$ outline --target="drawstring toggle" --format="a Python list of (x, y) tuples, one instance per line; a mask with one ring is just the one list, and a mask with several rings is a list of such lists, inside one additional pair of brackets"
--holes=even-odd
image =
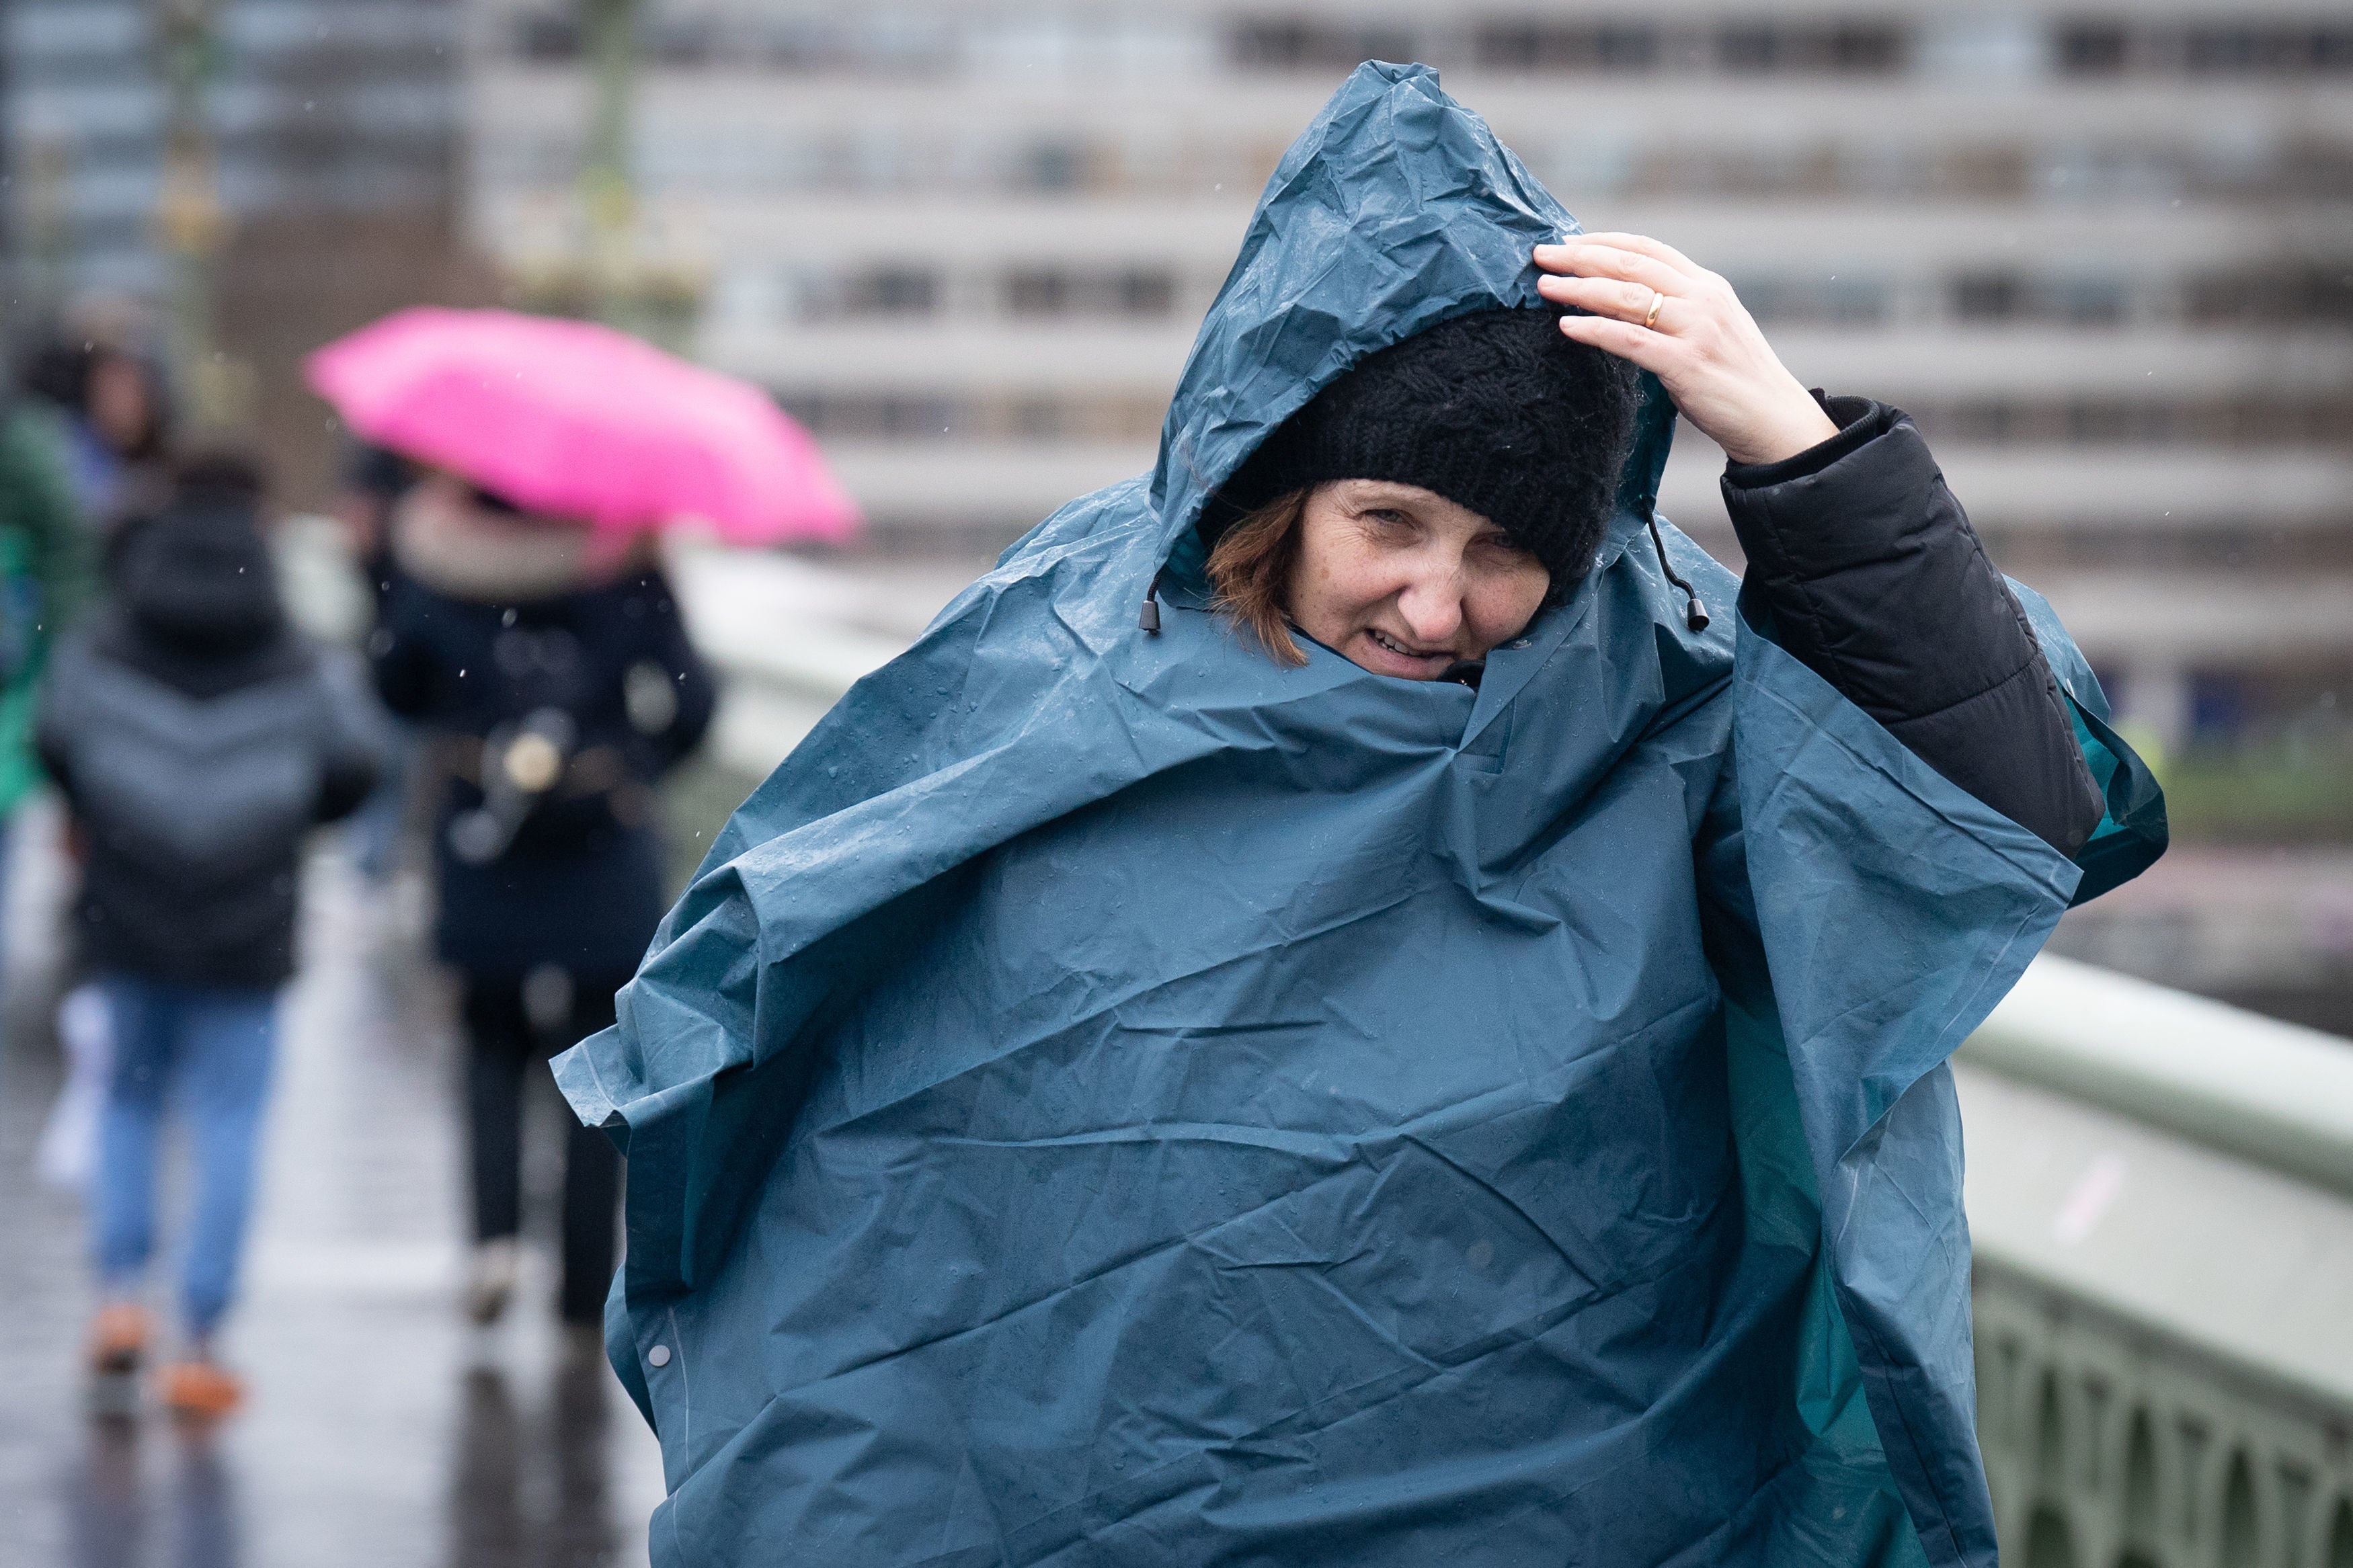
[(1162, 574), (1155, 571), (1140, 610), (1137, 626), (1145, 633), (1157, 636), (1161, 630), (1160, 608), (1156, 599)]

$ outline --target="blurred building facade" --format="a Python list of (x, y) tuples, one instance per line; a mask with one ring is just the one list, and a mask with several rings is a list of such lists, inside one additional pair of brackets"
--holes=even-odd
[(428, 211), (447, 204), (451, 183), (457, 8), (442, 0), (11, 0), (5, 14), (9, 75), (6, 127), (20, 285), (37, 299), (101, 292), (151, 298), (169, 288), (166, 237), (158, 232), (173, 128), (173, 52), (183, 47), (198, 55), (185, 67), (199, 76), (219, 203), (230, 225), (291, 213)]
[(7, 0), (0, 37), (5, 51), (10, 331), (18, 337), (58, 320), (174, 351), (174, 379), (208, 421), (258, 436), (298, 481), (311, 480), (332, 446), (292, 368), (301, 351), (391, 305), (448, 289), (453, 268), (460, 15), (458, 0)]
[[(2353, 648), (2353, 18), (2340, 8), (2148, 0), (2124, 8), (2038, 2), (1989, 8), (1908, 0), (1816, 12), (1736, 0), (1675, 0), (1640, 8), (1540, 0), (1409, 6), (1271, 0), (819, 8), (736, 0), (667, 0), (640, 8), (633, 160), (641, 255), (667, 279), (691, 280), (701, 353), (766, 384), (824, 438), (887, 540), (1002, 542), (1076, 492), (1149, 466), (1165, 399), (1271, 164), (1344, 73), (1366, 57), (1432, 62), (1588, 226), (1654, 233), (1732, 277), (1801, 377), (1902, 404), (1921, 420), (1999, 560), (2052, 592), (2138, 720), (2166, 740), (2332, 704)], [(516, 276), (555, 275), (576, 252), (588, 70), (575, 14), (546, 0), (473, 0), (469, 26), (470, 232)], [(1722, 552), (1731, 550), (1705, 444), (1686, 432), (1665, 509)]]

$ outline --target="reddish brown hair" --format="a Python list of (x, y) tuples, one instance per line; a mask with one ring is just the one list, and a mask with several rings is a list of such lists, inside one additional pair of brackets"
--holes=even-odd
[(1302, 521), (1309, 490), (1300, 488), (1281, 495), (1244, 515), (1223, 532), (1208, 557), (1207, 571), (1219, 610), (1254, 635), (1279, 665), (1303, 667), (1309, 660), (1292, 636), (1287, 605), (1291, 578), (1298, 555)]

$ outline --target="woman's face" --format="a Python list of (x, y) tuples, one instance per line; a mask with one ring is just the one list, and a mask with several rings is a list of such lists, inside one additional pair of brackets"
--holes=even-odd
[(1408, 679), (1435, 679), (1458, 660), (1482, 660), (1492, 648), (1519, 635), (1540, 609), (1549, 586), (1548, 571), (1485, 517), (1423, 488), (1390, 481), (1349, 479), (1317, 485), (1303, 504), (1299, 551), (1289, 586), (1289, 611), (1299, 630), (1369, 671)]
[(155, 415), (146, 374), (141, 365), (124, 354), (109, 353), (100, 354), (90, 363), (87, 395), (88, 419), (103, 440), (119, 453), (138, 452), (152, 433)]

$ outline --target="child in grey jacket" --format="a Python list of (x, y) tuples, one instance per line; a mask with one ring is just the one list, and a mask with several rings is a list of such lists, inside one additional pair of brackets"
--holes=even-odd
[(215, 458), (184, 469), (176, 498), (154, 517), (127, 525), (112, 553), (111, 599), (59, 649), (47, 676), (37, 732), (41, 757), (68, 800), (85, 872), (76, 919), (84, 963), (97, 979), (110, 1011), (114, 1050), (92, 1187), (95, 1260), (104, 1298), (89, 1344), (94, 1394), (103, 1408), (128, 1411), (152, 1331), (141, 1298), (153, 1243), (156, 1156), (167, 1093), (175, 1090), (192, 1138), (196, 1188), (183, 1284), (184, 1355), (162, 1370), (163, 1400), (185, 1415), (223, 1415), (242, 1401), (242, 1384), (214, 1359), (215, 1332), (233, 1297), (275, 1044), (277, 992), (293, 971), (300, 852), (311, 827), (350, 813), (377, 775), (375, 728), (362, 691), (288, 625), (259, 525), (259, 484), (249, 467)]

